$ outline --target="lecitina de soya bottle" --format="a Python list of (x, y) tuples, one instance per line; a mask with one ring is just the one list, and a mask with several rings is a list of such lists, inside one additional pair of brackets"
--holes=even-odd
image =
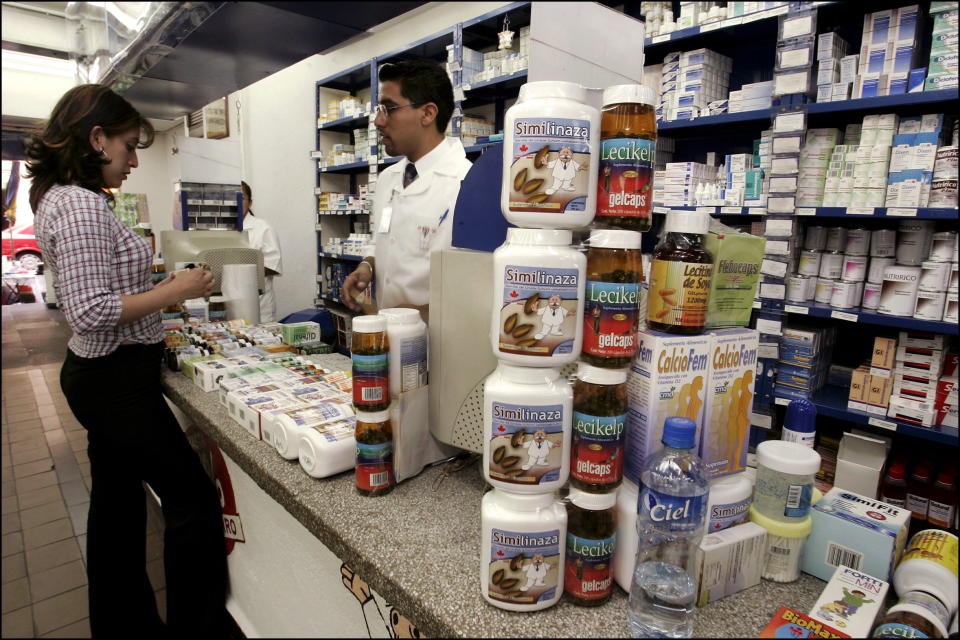
[(713, 257), (704, 247), (705, 237), (709, 229), (709, 217), (707, 213), (671, 211), (667, 216), (663, 237), (655, 249), (651, 265), (647, 318), (649, 328), (669, 333), (691, 335), (701, 334), (705, 324), (713, 266)]

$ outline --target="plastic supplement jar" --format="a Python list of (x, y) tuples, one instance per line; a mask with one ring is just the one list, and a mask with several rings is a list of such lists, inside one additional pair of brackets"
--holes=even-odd
[(570, 231), (509, 228), (506, 243), (493, 252), (493, 312), (490, 332), (493, 352), (499, 359), (522, 366), (552, 367), (575, 362), (582, 349), (586, 256), (569, 246), (573, 235)]
[(894, 573), (893, 586), (898, 594), (904, 594), (910, 591), (922, 591), (934, 596), (943, 603), (952, 612), (958, 609), (958, 537), (946, 531), (933, 529), (928, 529), (919, 532), (912, 537), (906, 546)]
[(652, 224), (653, 172), (656, 138), (655, 101), (652, 89), (640, 85), (627, 84), (611, 86), (604, 90), (602, 100), (600, 145), (601, 149), (597, 187), (597, 203), (595, 224), (644, 232), (649, 230)]
[(357, 412), (355, 429), (356, 449), (356, 464), (355, 481), (358, 494), (372, 497), (385, 495), (391, 492), (395, 484), (394, 467), (394, 442), (392, 426), (389, 417), (389, 410), (375, 412)]
[(569, 477), (573, 393), (570, 385), (557, 368), (527, 368), (500, 362), (497, 368), (484, 382), (484, 431), (483, 474), (488, 483), (497, 488), (517, 493), (543, 493), (559, 489)]
[(809, 515), (794, 522), (787, 523), (769, 517), (757, 511), (756, 504), (749, 507), (749, 520), (764, 528), (768, 533), (761, 577), (767, 580), (783, 583), (796, 581), (799, 577), (803, 550), (806, 540), (812, 530), (812, 519)]
[(308, 475), (317, 478), (324, 478), (353, 468), (355, 460), (355, 421), (343, 421), (303, 430), (299, 440), (298, 460), (301, 466)]
[(749, 508), (752, 502), (753, 482), (744, 472), (711, 481), (708, 499), (708, 508), (705, 526), (705, 535), (716, 532), (746, 522), (749, 517)]
[(573, 603), (582, 606), (599, 606), (610, 600), (613, 590), (613, 561), (616, 544), (616, 514), (615, 507), (617, 498), (615, 493), (602, 494), (588, 493), (571, 487), (567, 506), (568, 524), (566, 543), (564, 589)]
[(389, 348), (390, 391), (393, 397), (398, 397), (402, 393), (413, 391), (427, 385), (428, 371), (427, 327), (418, 310), (410, 308), (391, 308), (379, 310), (379, 315), (387, 317), (387, 333)]
[(625, 439), (628, 409), (627, 374), (629, 369), (606, 369), (580, 363), (574, 390), (572, 441), (570, 461), (570, 476), (571, 486), (580, 490), (599, 493), (614, 492), (622, 481)]
[(493, 606), (512, 611), (534, 611), (547, 608), (557, 603), (562, 595), (564, 582), (563, 566), (566, 549), (567, 511), (553, 493), (526, 495), (510, 493), (494, 489), (484, 495), (481, 502), (481, 541), (479, 575), (479, 584), (483, 598)]
[(634, 231), (608, 230), (593, 230), (590, 236), (590, 248), (587, 255), (582, 359), (593, 366), (617, 368), (629, 366), (636, 352), (640, 292), (643, 275), (641, 252), (641, 234)]
[(821, 456), (811, 448), (797, 443), (778, 440), (769, 440), (759, 444), (756, 451), (757, 459), (757, 476), (753, 496), (753, 508), (766, 517), (782, 522), (796, 522), (808, 517), (813, 494), (814, 476), (820, 468)]
[[(351, 421), (354, 415), (354, 410), (347, 404), (321, 403), (307, 408), (288, 411), (274, 417), (271, 430), (274, 447), (284, 459), (293, 460), (299, 458), (299, 449), (300, 437), (309, 429), (326, 426), (341, 421)], [(353, 447), (351, 442), (351, 453)]]
[(352, 319), (351, 355), (353, 379), (353, 402), (358, 410), (372, 412), (387, 410), (390, 404), (389, 345), (387, 335), (387, 318), (380, 316), (359, 316)]
[(529, 82), (521, 87), (517, 101), (505, 114), (503, 154), (503, 180), (501, 192), (501, 211), (508, 221), (520, 227), (573, 229), (590, 225), (596, 210), (596, 185), (600, 156), (599, 151), (600, 111), (588, 104), (586, 90), (580, 84), (558, 81)]

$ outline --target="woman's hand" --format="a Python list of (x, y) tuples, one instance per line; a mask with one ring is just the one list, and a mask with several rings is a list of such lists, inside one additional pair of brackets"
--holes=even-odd
[[(184, 300), (209, 296), (213, 288), (213, 279), (211, 271), (207, 268), (192, 268), (173, 273), (165, 281), (169, 280), (170, 286), (174, 287), (177, 294), (177, 302)], [(163, 282), (157, 285), (162, 286)]]

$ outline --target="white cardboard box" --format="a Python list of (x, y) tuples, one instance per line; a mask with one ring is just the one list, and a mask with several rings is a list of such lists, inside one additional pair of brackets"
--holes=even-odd
[(766, 545), (767, 532), (764, 528), (752, 522), (747, 522), (718, 532), (709, 534), (702, 540), (699, 551), (699, 583), (697, 605), (702, 606), (756, 585), (760, 583)]
[(876, 498), (886, 456), (886, 445), (883, 440), (845, 432), (840, 442), (837, 458), (834, 486), (868, 497)]
[[(882, 606), (890, 584), (885, 581), (845, 566), (838, 566), (833, 575), (808, 615), (813, 618), (840, 630), (854, 638), (863, 638), (868, 637)], [(863, 603), (858, 606), (850, 604), (851, 599), (858, 599)]]

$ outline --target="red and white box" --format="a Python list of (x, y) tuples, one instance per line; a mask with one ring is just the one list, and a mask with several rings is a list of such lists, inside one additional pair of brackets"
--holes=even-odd
[(947, 338), (946, 334), (939, 334), (923, 332), (905, 331), (901, 331), (898, 340), (898, 346), (915, 347), (936, 350), (944, 350), (946, 346)]

